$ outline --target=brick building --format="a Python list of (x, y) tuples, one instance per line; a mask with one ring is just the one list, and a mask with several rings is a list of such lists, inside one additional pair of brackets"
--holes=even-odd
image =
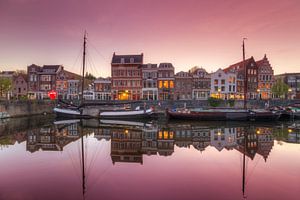
[(256, 62), (256, 63), (258, 67), (258, 88), (257, 90), (258, 94), (258, 98), (263, 99), (268, 99), (272, 98), (272, 96), (271, 89), (275, 81), (273, 68), (272, 67), (266, 55), (265, 55), (263, 59)]
[(190, 73), (181, 71), (175, 74), (175, 99), (180, 100), (188, 100), (192, 99), (193, 78)]
[(20, 74), (22, 73), (18, 74), (13, 77), (12, 88), (12, 96), (15, 98), (19, 99), (21, 97), (26, 97), (27, 95), (27, 75), (25, 74)]
[(255, 99), (257, 98), (258, 80), (258, 67), (253, 57), (250, 58), (245, 60), (245, 63), (242, 61), (235, 64), (229, 66), (228, 68), (224, 69), (225, 72), (229, 72), (234, 73), (237, 75), (237, 91), (236, 98), (239, 99), (243, 99), (244, 97), (244, 83), (245, 71), (244, 66), (246, 67), (247, 71), (247, 99)]
[(117, 55), (114, 53), (112, 58), (111, 67), (111, 71), (112, 79), (111, 77), (112, 85), (112, 100), (141, 100), (142, 82), (142, 70), (141, 70), (143, 62), (143, 54), (137, 55)]
[(174, 100), (175, 85), (174, 68), (172, 64), (170, 63), (160, 63), (158, 69), (158, 90), (159, 100)]
[(192, 76), (193, 80), (192, 95), (192, 99), (199, 100), (207, 100), (210, 95), (211, 83), (211, 79), (210, 74), (208, 74), (206, 70), (203, 68), (202, 67), (200, 68), (196, 66), (190, 69), (189, 72)]

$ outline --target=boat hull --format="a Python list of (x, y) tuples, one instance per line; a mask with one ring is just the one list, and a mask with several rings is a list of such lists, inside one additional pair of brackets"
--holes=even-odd
[(120, 111), (105, 111), (98, 113), (100, 114), (96, 116), (88, 115), (84, 115), (78, 110), (59, 108), (54, 108), (54, 110), (53, 110), (58, 118), (70, 118), (74, 119), (83, 118), (91, 118), (110, 119), (139, 119), (150, 118), (153, 113), (153, 111), (152, 109), (144, 110), (140, 110)]
[(244, 121), (248, 120), (248, 111), (234, 112), (215, 112), (207, 111), (209, 112), (203, 111), (186, 113), (174, 112), (167, 111), (167, 116), (168, 114), (169, 119), (188, 120), (192, 120), (211, 121), (225, 121), (229, 120), (236, 121)]

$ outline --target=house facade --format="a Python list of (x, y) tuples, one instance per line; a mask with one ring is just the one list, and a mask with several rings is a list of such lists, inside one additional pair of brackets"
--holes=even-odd
[(193, 79), (192, 75), (190, 73), (181, 71), (175, 74), (175, 99), (178, 100), (190, 100), (192, 99)]
[(22, 97), (26, 97), (27, 95), (27, 79), (27, 75), (25, 74), (18, 74), (13, 77), (12, 88), (12, 95), (13, 97), (18, 99)]
[(256, 62), (256, 63), (258, 67), (258, 85), (257, 94), (259, 99), (268, 99), (272, 98), (272, 94), (271, 89), (273, 85), (275, 82), (274, 71), (266, 55), (265, 55), (263, 59)]
[(143, 62), (143, 54), (135, 55), (117, 55), (114, 53), (112, 58), (111, 67), (111, 72), (112, 78), (111, 76), (112, 88), (112, 100), (140, 100), (142, 97), (142, 70), (141, 70)]
[(211, 84), (211, 77), (204, 68), (200, 68), (196, 66), (190, 69), (189, 72), (192, 76), (193, 81), (192, 92), (192, 99), (197, 100), (206, 100), (210, 96)]
[(174, 100), (175, 86), (174, 68), (172, 64), (170, 63), (160, 63), (158, 69), (158, 79), (157, 77), (158, 85), (158, 96), (159, 100)]
[(143, 82), (142, 95), (142, 99), (145, 100), (158, 100), (158, 92), (157, 81), (158, 69), (157, 64), (149, 64), (151, 63), (142, 65), (142, 78)]
[(211, 74), (211, 91), (210, 93), (212, 97), (224, 99), (234, 99), (236, 94), (236, 73), (226, 72), (221, 69), (220, 69), (215, 72)]
[(106, 101), (111, 100), (111, 82), (110, 78), (99, 78), (94, 81), (94, 88), (95, 100)]

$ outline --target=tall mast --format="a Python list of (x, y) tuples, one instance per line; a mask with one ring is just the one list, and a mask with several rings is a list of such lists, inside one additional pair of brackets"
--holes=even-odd
[(82, 86), (81, 90), (82, 88), (81, 97), (81, 103), (83, 103), (83, 98), (84, 84), (85, 70), (85, 66), (86, 60), (85, 62), (86, 58), (85, 60), (86, 54), (86, 38), (87, 40), (86, 36), (86, 32), (85, 30), (84, 36), (83, 51), (83, 63), (82, 78)]
[(247, 109), (247, 88), (248, 88), (247, 84), (248, 86), (247, 81), (248, 81), (247, 78), (248, 80), (247, 73), (247, 65), (245, 63), (245, 45), (244, 41), (248, 38), (243, 38), (243, 60), (244, 76), (244, 109)]

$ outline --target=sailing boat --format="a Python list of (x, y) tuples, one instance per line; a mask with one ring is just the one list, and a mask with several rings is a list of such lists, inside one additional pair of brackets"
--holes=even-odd
[[(117, 109), (112, 108), (108, 109), (102, 104), (98, 104), (98, 106), (85, 106), (84, 101), (83, 95), (84, 87), (84, 82), (86, 58), (86, 40), (87, 42), (86, 31), (84, 35), (83, 50), (83, 60), (82, 79), (81, 92), (80, 96), (81, 104), (80, 106), (76, 106), (63, 102), (62, 102), (56, 106), (53, 110), (56, 114), (58, 117), (69, 118), (106, 118), (113, 119), (126, 118), (124, 119), (131, 118), (150, 118), (153, 113), (153, 108), (145, 109), (147, 108), (141, 109), (140, 109), (139, 105), (137, 108), (129, 110), (121, 109), (115, 110)], [(104, 104), (107, 105), (109, 104)]]

